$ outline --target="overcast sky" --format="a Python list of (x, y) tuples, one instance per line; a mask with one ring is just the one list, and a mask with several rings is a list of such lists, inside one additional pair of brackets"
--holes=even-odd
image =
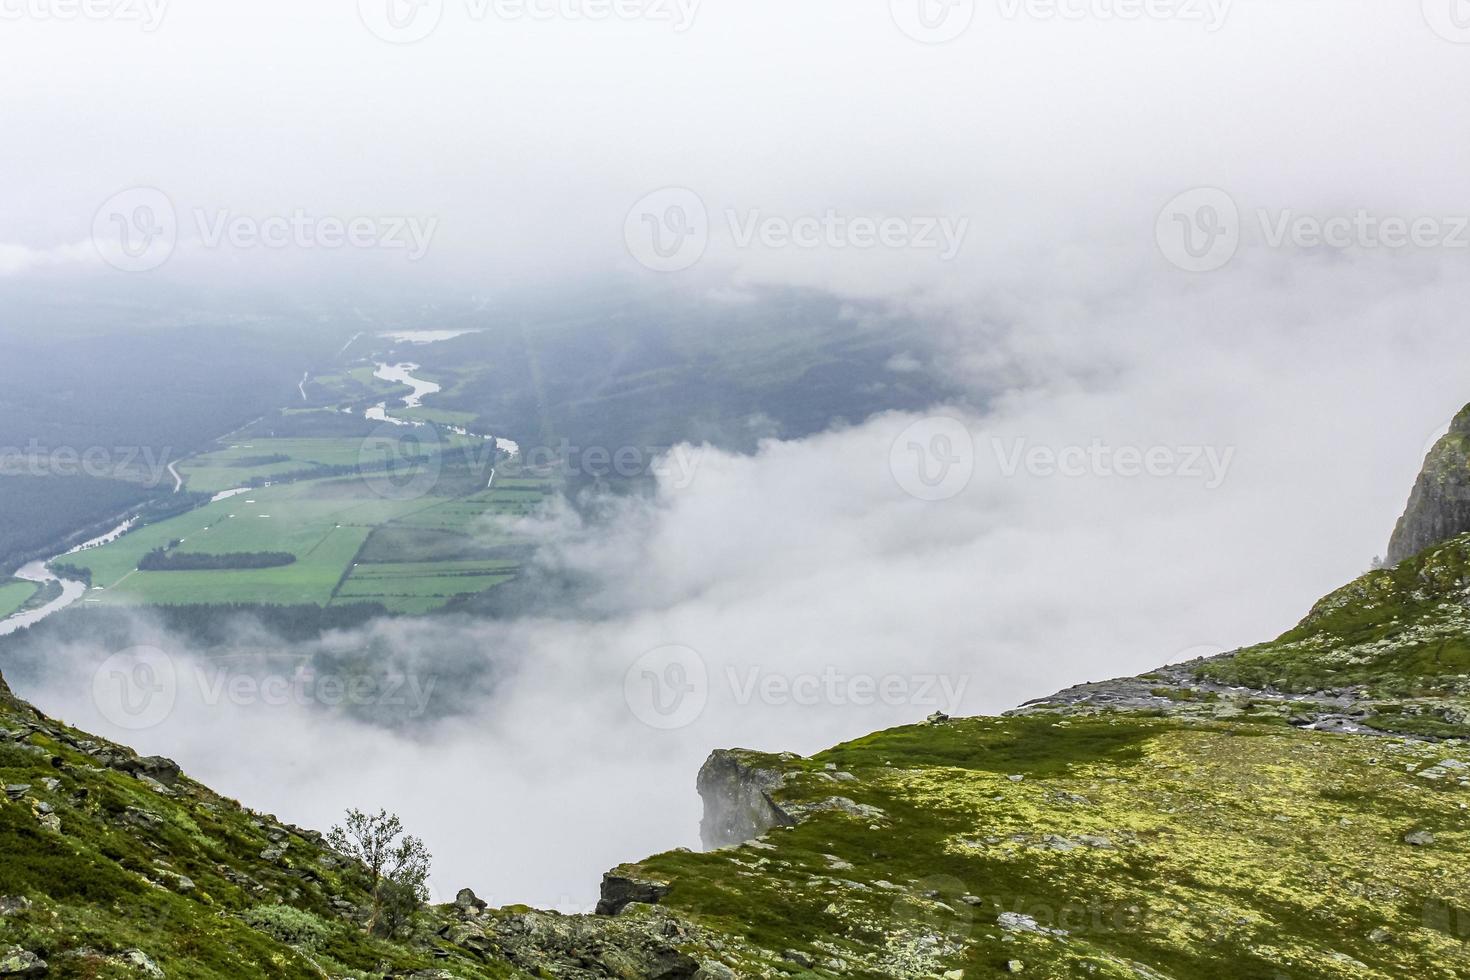
[[(1465, 345), (1470, 198), (1470, 45), (1445, 3), (1320, 0), (1157, 3), (1162, 16), (1120, 21), (1117, 3), (1076, 1), (1048, 20), (1043, 4), (980, 3), (965, 31), (966, 5), (919, 10), (876, 0), (718, 0), (631, 22), (477, 16), (463, 0), (445, 0), (436, 31), (406, 44), (374, 4), (177, 1), (151, 32), (135, 21), (63, 22), (29, 13), (0, 29), (0, 274), (21, 281), (227, 282), (398, 275), (406, 288), (489, 294), (511, 283), (609, 275), (683, 282), (713, 302), (737, 302), (754, 283), (794, 283), (882, 301), (931, 325), (933, 344), (892, 369), (930, 368), (997, 399), (984, 417), (950, 405), (766, 447), (752, 458), (702, 454), (694, 480), (628, 512), (610, 536), (556, 521), (559, 560), (602, 581), (603, 620), (566, 617), (395, 638), (400, 647), (468, 647), (513, 675), (471, 715), (408, 739), (289, 709), (235, 710), (189, 702), (147, 733), (117, 731), (64, 675), (32, 696), (70, 720), (179, 759), (199, 778), (296, 821), (324, 826), (349, 804), (392, 806), (430, 840), (443, 889), (469, 884), (499, 900), (578, 905), (612, 863), (695, 841), (694, 771), (710, 748), (733, 744), (806, 752), (941, 708), (994, 712), (1055, 689), (1272, 637), (1382, 551), (1429, 440), (1470, 396)], [(302, 210), (317, 218), (417, 219), (428, 250), (208, 247), (197, 215), (265, 219)], [(89, 239), (104, 201), (138, 186), (163, 192), (180, 228), (168, 261), (147, 271), (117, 271)], [(624, 695), (629, 671), (668, 677), (669, 655), (707, 670), (705, 709), (673, 731), (653, 726)], [(899, 677), (913, 696), (871, 706), (741, 695), (754, 677)], [(924, 483), (904, 463), (909, 447), (963, 449), (964, 486)], [(691, 252), (658, 253), (640, 233), (697, 211)], [(851, 219), (899, 219), (897, 245), (861, 246)], [(784, 241), (801, 217), (847, 221), (810, 248)], [(913, 689), (929, 678), (948, 682), (959, 703), (927, 704)], [(1343, 243), (1318, 241), (1334, 218)]]

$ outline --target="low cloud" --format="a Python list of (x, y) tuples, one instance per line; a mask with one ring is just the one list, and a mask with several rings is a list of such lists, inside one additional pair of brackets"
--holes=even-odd
[[(711, 749), (732, 745), (807, 753), (885, 727), (919, 722), (933, 711), (988, 714), (1067, 686), (1266, 639), (1293, 624), (1318, 596), (1369, 567), (1405, 497), (1427, 439), (1464, 399), (1465, 356), (1424, 306), (1460, 299), (1464, 286), (1397, 283), (1395, 270), (1371, 266), (1304, 273), (1318, 303), (1303, 304), (1301, 287), (1252, 282), (1254, 300), (1232, 300), (1228, 280), (1199, 294), (1151, 293), (1129, 313), (1094, 309), (1085, 331), (1041, 306), (1028, 313), (1029, 330), (995, 330), (992, 318), (949, 319), (948, 336), (997, 345), (954, 367), (981, 391), (1009, 371), (1048, 378), (990, 395), (989, 408), (941, 404), (922, 414), (887, 414), (799, 441), (767, 441), (748, 457), (701, 447), (692, 481), (664, 480), (655, 496), (607, 503), (595, 520), (570, 507), (552, 509), (533, 528), (544, 544), (531, 575), (583, 583), (573, 602), (514, 619), (387, 619), (304, 646), (243, 626), (230, 650), (195, 652), (140, 613), (126, 641), (168, 652), (183, 679), (166, 716), (142, 730), (118, 723), (84, 680), (122, 644), (52, 646), (40, 671), (19, 673), (18, 690), (77, 725), (180, 760), (194, 777), (291, 821), (325, 828), (348, 806), (389, 806), (430, 843), (442, 894), (467, 884), (496, 899), (577, 908), (592, 902), (601, 871), (621, 861), (697, 841), (696, 769)], [(1077, 464), (1066, 468), (1007, 465), (1017, 443)], [(1167, 319), (1186, 305), (1211, 311), (1172, 337)], [(1381, 287), (1371, 304), (1352, 297), (1365, 275)], [(349, 694), (364, 664), (379, 683)], [(218, 673), (251, 677), (232, 689)]]

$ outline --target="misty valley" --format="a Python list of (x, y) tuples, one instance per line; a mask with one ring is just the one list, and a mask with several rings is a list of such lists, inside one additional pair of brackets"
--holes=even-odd
[(0, 0), (0, 980), (1470, 980), (1470, 242), (1470, 131), (1459, 92), (1470, 83), (1470, 0), (1255, 2), (1228, 0), (319, 0)]

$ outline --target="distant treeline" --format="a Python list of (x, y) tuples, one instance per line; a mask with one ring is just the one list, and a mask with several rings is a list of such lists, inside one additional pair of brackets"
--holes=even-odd
[(194, 553), (170, 551), (160, 547), (148, 552), (140, 561), (137, 567), (144, 571), (192, 571), (258, 569), (282, 567), (294, 563), (297, 557), (289, 552), (247, 552), (216, 554)]
[(33, 560), (51, 558), (80, 543), (111, 531), (130, 513), (145, 524), (165, 519), (208, 502), (210, 495), (187, 492), (172, 493), (160, 488), (144, 488), (126, 482), (85, 477), (0, 476), (0, 498), (6, 505), (0, 508), (0, 577)]
[[(150, 608), (150, 617), (191, 647), (205, 650), (234, 646), (252, 629), (262, 627), (287, 643), (307, 643), (330, 631), (349, 629), (390, 614), (380, 602), (360, 602), (326, 607), (313, 605), (201, 604), (155, 606)], [(30, 673), (36, 676), (53, 658), (58, 645), (88, 643), (119, 650), (145, 642), (136, 613), (131, 609), (79, 603), (53, 616), (0, 640), (0, 649), (7, 664), (6, 676), (12, 678)]]
[(81, 567), (65, 562), (53, 562), (49, 564), (50, 570), (59, 578), (83, 582), (90, 590), (92, 583), (92, 573), (90, 568)]

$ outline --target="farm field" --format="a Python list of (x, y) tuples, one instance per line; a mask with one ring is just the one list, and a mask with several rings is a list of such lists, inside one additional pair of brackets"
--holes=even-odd
[[(90, 570), (93, 587), (84, 601), (90, 604), (318, 604), (377, 601), (394, 613), (421, 614), (442, 606), (458, 596), (485, 591), (514, 578), (520, 561), (474, 554), (476, 549), (513, 544), (513, 536), (496, 527), (495, 517), (525, 515), (544, 498), (547, 489), (486, 489), (458, 499), (433, 495), (439, 486), (431, 484), (424, 496), (383, 497), (362, 477), (334, 477), (265, 486), (231, 496), (171, 519), (140, 528), (107, 545), (73, 555), (67, 563)], [(258, 552), (288, 552), (297, 558), (292, 564), (273, 568), (152, 571), (138, 569), (143, 557), (158, 547), (178, 553), (225, 555)], [(396, 529), (405, 536), (405, 546), (380, 548), (376, 561), (363, 561), (362, 552), (371, 535)], [(411, 536), (429, 533), (436, 548), (418, 555)], [(332, 455), (305, 447), (324, 459)]]
[[(417, 451), (419, 445), (370, 437), (364, 438), (309, 437), (305, 438), (255, 438), (189, 459), (179, 466), (191, 491), (217, 492), (271, 480), (286, 474), (298, 474), (314, 468), (346, 468), (369, 467), (402, 461), (401, 456)], [(437, 444), (440, 452), (479, 446), (482, 441), (447, 433)]]
[(356, 565), (337, 592), (333, 602), (379, 602), (391, 611), (411, 614), (429, 611), (458, 596), (479, 593), (511, 580), (519, 566), (517, 561), (509, 559), (478, 560)]
[(490, 525), (489, 517), (521, 517), (530, 515), (546, 498), (546, 493), (541, 490), (503, 488), (497, 479), (495, 488), (450, 500), (446, 500), (404, 517), (398, 522), (406, 526), (455, 530), (465, 529), (478, 523)]
[[(494, 440), (449, 431), (475, 423), (478, 414), (436, 404), (405, 406), (403, 400), (414, 388), (374, 376), (375, 364), (394, 359), (380, 350), (302, 381), (302, 400), (238, 429), (211, 448), (178, 464), (189, 492), (229, 495), (184, 514), (135, 529), (118, 540), (68, 557), (65, 563), (86, 570), (92, 579), (85, 605), (272, 604), (380, 604), (393, 613), (423, 614), (515, 579), (529, 544), (513, 527), (514, 520), (532, 515), (557, 489), (558, 479), (524, 474), (498, 457)], [(230, 568), (228, 556), (293, 555), (289, 564)], [(415, 377), (454, 389), (460, 381), (457, 369), (415, 370)], [(159, 549), (179, 558), (182, 568), (139, 568), (145, 556)], [(379, 403), (390, 416), (427, 424), (403, 427), (364, 418), (364, 410)], [(219, 562), (187, 561), (190, 555), (226, 556)]]
[(37, 583), (17, 579), (0, 580), (0, 620), (18, 611), (37, 591)]
[[(71, 556), (68, 563), (91, 570), (93, 587), (86, 602), (171, 604), (229, 602), (326, 603), (344, 571), (376, 524), (423, 502), (401, 502), (324, 493), (327, 484), (351, 481), (309, 481), (265, 488), (215, 502), (169, 520), (139, 528), (112, 543)], [(151, 550), (168, 547), (175, 541), (179, 551), (217, 555), (244, 552), (279, 551), (294, 554), (297, 560), (289, 566), (264, 569), (188, 571), (138, 571), (138, 563)]]

